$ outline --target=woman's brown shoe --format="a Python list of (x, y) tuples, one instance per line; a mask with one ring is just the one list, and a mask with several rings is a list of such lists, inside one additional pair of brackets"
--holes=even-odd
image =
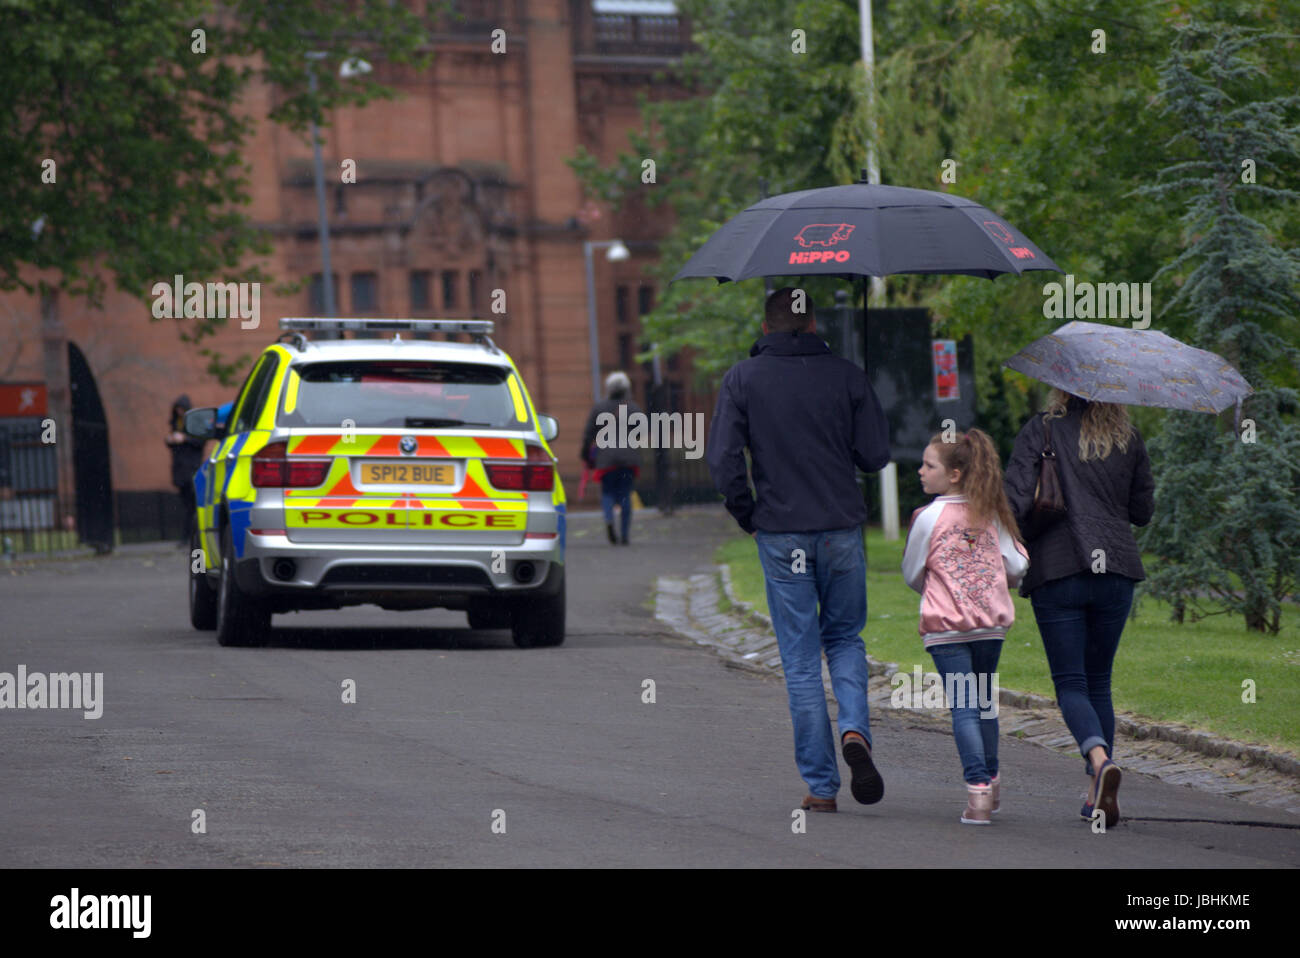
[(814, 796), (810, 794), (804, 798), (800, 808), (807, 810), (817, 812), (837, 812), (837, 803), (835, 798), (822, 798)]

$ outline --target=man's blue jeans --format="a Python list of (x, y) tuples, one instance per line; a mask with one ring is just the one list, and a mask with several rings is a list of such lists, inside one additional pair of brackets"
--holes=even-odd
[[(998, 735), (997, 702), (990, 702), (989, 717), (981, 717), (980, 702), (968, 700), (972, 690), (980, 692), (992, 689), (991, 676), (996, 670), (1003, 642), (1000, 638), (934, 645), (929, 650), (946, 689), (952, 689), (957, 700), (950, 703), (954, 737), (963, 766), (964, 781), (973, 784), (989, 784), (998, 773)], [(957, 679), (974, 676), (973, 685)]]
[(814, 797), (835, 798), (841, 784), (837, 756), (822, 679), (821, 658), (824, 648), (837, 704), (840, 738), (849, 731), (859, 732), (870, 745), (867, 662), (864, 643), (860, 635), (866, 620), (865, 556), (859, 527), (839, 530), (801, 533), (755, 533), (755, 537), (766, 581), (767, 600), (780, 650), (793, 725), (797, 768)]
[(1077, 741), (1089, 773), (1093, 772), (1086, 756), (1093, 747), (1103, 745), (1108, 756), (1113, 754), (1115, 721), (1111, 693), (1112, 664), (1132, 602), (1134, 581), (1118, 574), (1083, 572), (1042, 584), (1031, 592), (1030, 598), (1064, 720)]

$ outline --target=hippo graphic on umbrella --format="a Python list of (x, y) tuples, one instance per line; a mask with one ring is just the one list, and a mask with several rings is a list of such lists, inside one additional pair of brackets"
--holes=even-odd
[(849, 238), (855, 228), (853, 224), (843, 223), (817, 223), (804, 226), (793, 238), (804, 249), (818, 246), (829, 247)]

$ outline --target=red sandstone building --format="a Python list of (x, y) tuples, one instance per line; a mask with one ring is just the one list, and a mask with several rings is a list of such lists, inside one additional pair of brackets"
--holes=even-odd
[[(687, 48), (688, 26), (665, 0), (476, 0), (458, 3), (464, 19), (447, 22), (433, 38), (434, 60), (422, 71), (374, 62), (377, 78), (398, 90), (400, 98), (334, 112), (321, 132), (338, 316), (485, 317), (497, 321), (496, 339), (518, 362), (540, 410), (556, 416), (562, 427), (556, 450), (566, 477), (577, 476), (579, 436), (593, 397), (583, 242), (622, 239), (632, 256), (612, 264), (599, 251), (593, 256), (601, 375), (622, 367), (632, 376), (637, 400), (645, 400), (651, 367), (633, 362), (643, 344), (639, 316), (653, 306), (658, 291), (644, 273), (668, 224), (633, 202), (622, 215), (588, 202), (568, 161), (580, 143), (607, 163), (627, 147), (626, 132), (639, 124), (637, 98), (681, 95), (653, 76)], [(86, 354), (107, 410), (113, 484), (119, 490), (170, 489), (170, 461), (163, 440), (170, 403), (182, 391), (198, 406), (224, 403), (235, 393), (203, 372), (207, 361), (179, 339), (176, 321), (152, 319), (149, 302), (112, 290), (99, 311), (65, 295), (59, 302), (64, 334)], [(277, 336), (280, 316), (323, 315), (311, 142), (263, 120), (250, 143), (252, 218), (273, 235), (274, 252), (265, 266), (278, 283), (302, 281), (302, 291), (285, 296), (262, 284), (260, 328), (244, 330), (232, 319), (212, 344), (227, 357), (253, 356)], [(0, 332), (15, 345), (0, 361), (0, 382), (44, 382), (39, 306), (31, 296), (0, 296)], [(690, 393), (684, 360), (662, 364), (668, 409), (708, 412), (709, 400)], [(244, 106), (255, 117), (264, 118), (278, 93), (264, 86), (252, 88)], [(490, 33), (506, 30), (506, 53), (492, 53)], [(506, 313), (490, 310), (495, 290), (504, 290)], [(355, 161), (356, 183), (343, 183), (344, 161)]]

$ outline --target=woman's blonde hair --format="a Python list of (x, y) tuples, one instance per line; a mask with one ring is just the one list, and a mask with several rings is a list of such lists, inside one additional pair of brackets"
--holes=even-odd
[[(1072, 398), (1079, 398), (1083, 405), (1078, 451), (1080, 460), (1084, 461), (1094, 458), (1100, 460), (1106, 459), (1114, 448), (1125, 453), (1135, 430), (1129, 419), (1126, 406), (1117, 404), (1082, 400), (1080, 396)], [(1053, 388), (1043, 418), (1063, 418), (1067, 413), (1067, 406), (1072, 395), (1058, 388)]]

